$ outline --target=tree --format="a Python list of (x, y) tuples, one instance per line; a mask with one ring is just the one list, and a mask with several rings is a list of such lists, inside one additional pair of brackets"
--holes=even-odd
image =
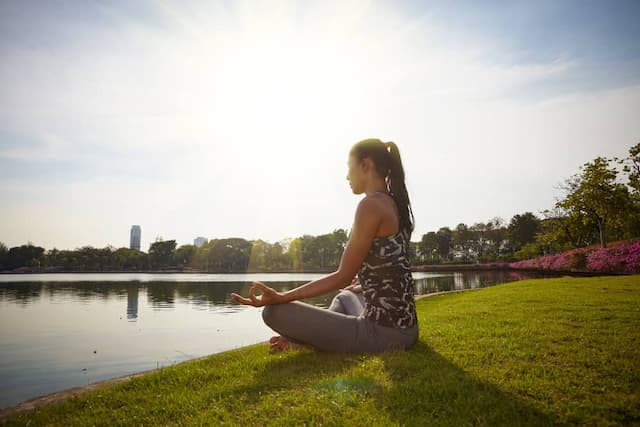
[(640, 142), (634, 146), (630, 148), (628, 157), (622, 160), (616, 159), (619, 163), (624, 164), (623, 171), (628, 174), (628, 180), (627, 185), (629, 189), (631, 200), (631, 206), (627, 212), (628, 214), (625, 220), (625, 238), (630, 238), (640, 236)]
[(418, 247), (423, 257), (428, 256), (430, 260), (433, 260), (433, 256), (437, 249), (438, 248), (437, 243), (437, 236), (435, 232), (431, 231), (423, 235), (420, 243)]
[(22, 245), (18, 247), (12, 247), (6, 255), (7, 269), (13, 269), (24, 266), (31, 267), (36, 267), (41, 266), (44, 260), (43, 256), (45, 249), (39, 246), (35, 246), (29, 242), (27, 245)]
[(475, 223), (469, 228), (472, 233), (472, 248), (478, 258), (483, 257), (488, 250), (490, 244), (488, 234), (489, 227), (483, 223)]
[(150, 245), (149, 252), (149, 256), (150, 262), (153, 268), (169, 267), (174, 265), (175, 260), (176, 240), (166, 240), (168, 241), (158, 240)]
[(486, 223), (487, 252), (492, 257), (496, 257), (501, 254), (506, 236), (506, 230), (504, 226), (505, 221), (500, 217), (494, 217)]
[(289, 261), (291, 268), (295, 271), (304, 271), (303, 254), (304, 249), (303, 247), (304, 243), (302, 238), (299, 237), (294, 239), (290, 242), (288, 251)]
[(624, 164), (624, 172), (628, 173), (628, 184), (631, 189), (632, 195), (640, 197), (640, 143), (639, 143), (629, 149), (629, 157), (625, 159), (621, 160), (616, 159), (619, 163)]
[(541, 221), (540, 230), (535, 240), (541, 247), (544, 254), (554, 253), (590, 245), (596, 242), (599, 238), (596, 224), (593, 219), (582, 212), (578, 211), (570, 211), (556, 205), (553, 209), (540, 212), (546, 217)]
[(450, 252), (452, 243), (452, 231), (447, 227), (442, 227), (437, 231), (436, 235), (437, 249), (440, 256), (444, 259), (449, 259)]
[(523, 215), (517, 214), (512, 217), (507, 229), (507, 236), (512, 250), (517, 251), (527, 244), (534, 242), (540, 227), (540, 219), (530, 212), (525, 212)]
[(419, 243), (409, 241), (407, 245), (407, 256), (411, 264), (415, 264), (417, 261), (417, 252)]
[(466, 261), (469, 255), (469, 251), (473, 246), (473, 234), (467, 225), (463, 223), (459, 223), (453, 231), (452, 239), (454, 248), (464, 254), (463, 256)]
[(0, 270), (4, 270), (6, 266), (8, 261), (7, 258), (8, 254), (8, 250), (5, 244), (1, 242), (0, 243)]
[(269, 245), (265, 254), (265, 264), (271, 268), (267, 271), (279, 271), (287, 267), (286, 257), (283, 251), (283, 246), (277, 242), (272, 245)]
[(251, 254), (251, 250), (252, 246), (251, 242), (241, 238), (227, 238), (223, 239), (214, 239), (209, 242), (209, 247), (207, 263), (209, 269), (218, 272), (243, 272), (248, 270)]
[(182, 268), (187, 267), (192, 267), (195, 255), (198, 248), (194, 245), (190, 244), (185, 244), (177, 248), (175, 252), (175, 261), (177, 266)]
[(116, 268), (126, 270), (143, 270), (148, 268), (148, 254), (137, 250), (125, 247), (121, 247), (116, 250), (114, 254), (116, 261)]
[(622, 224), (620, 219), (624, 214), (625, 209), (630, 207), (631, 199), (627, 188), (624, 184), (616, 182), (618, 171), (609, 166), (612, 160), (602, 157), (598, 157), (591, 162), (586, 163), (580, 168), (580, 172), (567, 180), (564, 188), (567, 192), (566, 198), (555, 203), (557, 207), (566, 209), (571, 213), (582, 214), (595, 222), (598, 229), (601, 247), (607, 247), (607, 226)]

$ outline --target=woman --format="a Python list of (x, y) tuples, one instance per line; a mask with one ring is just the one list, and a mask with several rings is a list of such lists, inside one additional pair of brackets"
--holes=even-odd
[[(337, 271), (286, 292), (279, 292), (260, 282), (253, 282), (247, 298), (232, 292), (231, 297), (237, 302), (258, 307), (264, 306), (262, 316), (266, 324), (281, 335), (270, 339), (271, 350), (308, 346), (323, 351), (348, 352), (376, 352), (392, 349), (408, 348), (416, 342), (418, 337), (418, 321), (415, 308), (413, 281), (408, 258), (407, 249), (414, 226), (414, 219), (405, 183), (404, 172), (398, 148), (394, 142), (383, 142), (378, 139), (366, 139), (355, 144), (349, 153), (347, 178), (354, 194), (366, 194), (358, 204), (352, 229)], [(325, 294), (348, 285), (333, 300), (328, 310), (296, 300)], [(257, 289), (262, 295), (255, 295)]]

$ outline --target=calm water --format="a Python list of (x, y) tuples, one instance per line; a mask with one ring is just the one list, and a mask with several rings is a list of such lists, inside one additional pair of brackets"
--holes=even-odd
[[(228, 296), (232, 291), (246, 295), (252, 280), (260, 280), (281, 291), (291, 289), (323, 275), (317, 274), (127, 274), (44, 274), (18, 275), (0, 274), (0, 407), (6, 407), (37, 396), (118, 376), (168, 365), (189, 359), (264, 341), (275, 334), (261, 320), (261, 308), (237, 305)], [(510, 272), (467, 272), (463, 273), (414, 273), (417, 294), (483, 287), (533, 276)], [(336, 293), (304, 301), (326, 308)]]

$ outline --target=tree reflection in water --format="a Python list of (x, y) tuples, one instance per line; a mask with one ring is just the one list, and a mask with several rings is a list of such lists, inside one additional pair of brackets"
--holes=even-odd
[[(56, 281), (28, 282), (0, 282), (0, 303), (7, 304), (26, 305), (45, 298), (51, 303), (62, 302), (74, 302), (81, 303), (93, 300), (126, 300), (126, 318), (134, 322), (138, 317), (139, 296), (141, 292), (145, 294), (148, 306), (154, 310), (164, 310), (171, 309), (177, 304), (187, 304), (196, 309), (207, 310), (215, 309), (220, 314), (234, 313), (243, 308), (229, 298), (229, 294), (234, 292), (246, 295), (251, 285), (251, 281), (200, 281), (194, 282), (173, 280), (144, 282), (138, 281), (114, 282), (104, 281), (76, 281), (72, 282)], [(446, 291), (481, 288), (497, 284), (531, 278), (556, 277), (552, 274), (539, 274), (510, 271), (466, 271), (462, 272), (432, 273), (414, 272), (415, 295)], [(265, 279), (268, 285), (279, 291), (286, 291), (308, 282), (308, 280), (270, 282)], [(327, 308), (337, 291), (326, 295), (310, 298), (304, 301), (317, 306)], [(231, 280), (234, 275), (227, 275)], [(171, 280), (171, 275), (166, 276)]]

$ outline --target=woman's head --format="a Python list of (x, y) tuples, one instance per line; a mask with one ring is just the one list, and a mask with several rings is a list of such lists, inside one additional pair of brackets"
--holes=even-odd
[(386, 184), (387, 189), (396, 202), (400, 216), (400, 229), (410, 236), (414, 228), (414, 219), (408, 194), (405, 183), (405, 175), (397, 145), (393, 142), (383, 142), (378, 139), (365, 139), (354, 144), (349, 153), (349, 180), (355, 193), (363, 192), (362, 187), (365, 179), (379, 179)]

